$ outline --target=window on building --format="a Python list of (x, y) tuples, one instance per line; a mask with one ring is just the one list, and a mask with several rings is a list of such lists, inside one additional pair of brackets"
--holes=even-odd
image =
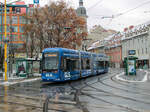
[(134, 45), (134, 37), (132, 40), (133, 42), (133, 47)]
[(147, 36), (145, 39), (145, 42), (147, 42)]
[(146, 55), (148, 53), (148, 49), (146, 47)]
[(19, 20), (20, 24), (26, 24), (26, 20), (23, 16), (19, 16)]
[(22, 33), (24, 32), (24, 27), (23, 26), (19, 26), (19, 32)]
[(6, 21), (7, 24), (10, 24), (10, 16), (7, 16)]
[(142, 47), (142, 49), (142, 55), (144, 52)]
[(14, 35), (10, 34), (9, 37), (10, 37), (10, 41), (15, 41), (15, 39), (16, 35)]
[(21, 12), (21, 8), (17, 7), (16, 9), (16, 13), (19, 14)]
[(2, 22), (2, 16), (0, 14), (0, 25)]
[(10, 26), (7, 26), (7, 32), (10, 32)]
[(18, 17), (16, 16), (12, 16), (12, 24), (18, 24)]
[(0, 25), (0, 34), (2, 31), (3, 27)]
[(21, 35), (20, 38), (21, 41), (25, 41), (25, 35)]
[(12, 30), (12, 32), (18, 32), (18, 26), (11, 26)]

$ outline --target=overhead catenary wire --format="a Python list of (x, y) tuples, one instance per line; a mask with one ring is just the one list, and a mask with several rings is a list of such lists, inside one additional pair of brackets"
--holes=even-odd
[(96, 7), (98, 5), (104, 1), (102, 0), (100, 0), (93, 5), (88, 8), (87, 7), (87, 11), (91, 10), (91, 9)]
[[(150, 3), (150, 1), (147, 1), (133, 8), (127, 10), (121, 13), (119, 13), (114, 15), (108, 16), (104, 16), (102, 18), (100, 14), (101, 19), (108, 18), (112, 18), (113, 19), (123, 15), (137, 9), (143, 6), (144, 5), (146, 5)], [(97, 16), (99, 16), (98, 14)]]
[(147, 1), (137, 6), (126, 11), (121, 13), (119, 13), (113, 17), (110, 23), (111, 25), (111, 23), (113, 20), (113, 19), (128, 13), (141, 7), (144, 5), (149, 4), (150, 2), (150, 1)]
[(122, 13), (118, 13), (122, 15), (130, 12), (143, 6), (144, 5), (149, 4), (150, 2), (150, 1), (146, 1), (148, 2), (145, 2), (135, 7), (124, 12)]
[[(141, 4), (133, 8), (127, 10), (121, 13), (115, 14), (116, 15), (106, 16), (102, 16), (104, 17), (100, 16), (101, 19), (106, 19), (104, 18), (110, 19), (110, 22), (106, 25), (110, 25), (112, 23), (113, 19), (114, 19), (121, 16), (126, 14), (139, 8), (150, 3), (150, 1), (145, 1), (147, 2), (144, 2)], [(97, 16), (98, 18), (98, 15)]]

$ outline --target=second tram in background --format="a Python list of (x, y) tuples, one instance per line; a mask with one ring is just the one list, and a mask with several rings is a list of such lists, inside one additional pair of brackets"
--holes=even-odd
[(60, 82), (70, 80), (76, 80), (80, 78), (97, 75), (98, 74), (107, 73), (108, 71), (108, 57), (104, 54), (99, 54), (91, 53), (83, 51), (74, 50), (63, 48), (45, 48), (42, 53), (41, 70), (42, 74), (41, 72), (42, 80), (45, 82)]

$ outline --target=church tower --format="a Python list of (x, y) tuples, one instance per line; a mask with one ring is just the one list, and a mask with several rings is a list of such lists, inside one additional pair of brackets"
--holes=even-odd
[(86, 8), (83, 6), (83, 0), (79, 0), (79, 6), (76, 11), (78, 16), (84, 17), (86, 20), (87, 18)]
[[(82, 31), (87, 32), (87, 16), (88, 18), (87, 14), (86, 9), (83, 4), (83, 0), (79, 0), (79, 6), (76, 11), (77, 15), (80, 17), (84, 18), (86, 23), (84, 29), (82, 29)], [(87, 37), (83, 37), (82, 46), (81, 44), (80, 48), (77, 48), (81, 50), (86, 50), (86, 40), (85, 42), (86, 38)]]

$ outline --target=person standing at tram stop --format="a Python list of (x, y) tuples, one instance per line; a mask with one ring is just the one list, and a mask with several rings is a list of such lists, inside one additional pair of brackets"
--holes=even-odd
[(146, 64), (144, 64), (143, 69), (148, 69), (148, 65)]
[(20, 73), (25, 73), (25, 69), (23, 63), (18, 67), (19, 74)]

